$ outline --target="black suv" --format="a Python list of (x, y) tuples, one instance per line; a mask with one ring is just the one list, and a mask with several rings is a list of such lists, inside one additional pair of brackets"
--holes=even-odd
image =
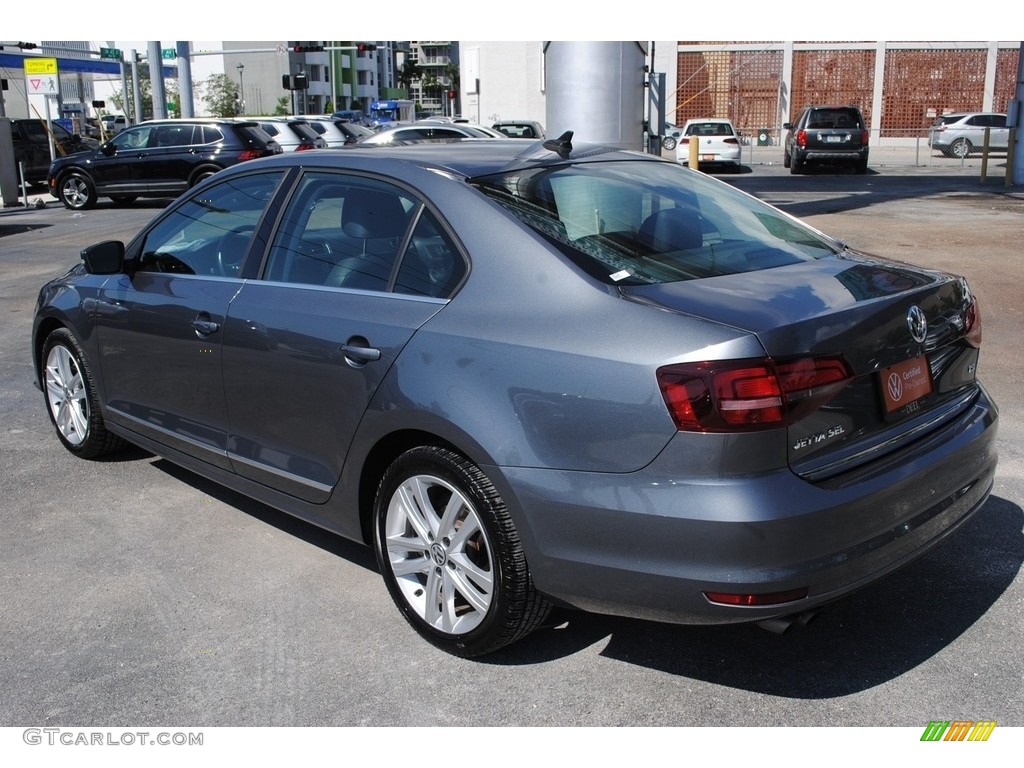
[(254, 121), (208, 118), (147, 121), (126, 129), (93, 151), (57, 159), (50, 165), (48, 181), (51, 193), (69, 209), (78, 210), (92, 207), (102, 194), (119, 203), (129, 203), (139, 197), (174, 197), (224, 168), (248, 160), (281, 153), (281, 147)]
[(784, 167), (789, 168), (793, 174), (801, 173), (808, 164), (851, 164), (858, 174), (867, 173), (869, 133), (860, 109), (854, 106), (810, 106), (803, 109), (796, 123), (785, 123), (783, 127), (788, 131), (784, 153)]
[(11, 124), (15, 164), (23, 169), (25, 181), (30, 184), (46, 183), (47, 172), (51, 162), (50, 143), (50, 132), (52, 132), (54, 148), (58, 156), (87, 151), (97, 148), (100, 143), (93, 139), (83, 138), (79, 135), (71, 133), (58, 123), (50, 123), (48, 133), (46, 120), (29, 119), (12, 119)]

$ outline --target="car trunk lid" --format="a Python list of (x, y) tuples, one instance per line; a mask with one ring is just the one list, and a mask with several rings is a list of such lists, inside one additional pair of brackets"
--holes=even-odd
[(810, 479), (825, 479), (890, 453), (956, 415), (974, 395), (978, 349), (968, 332), (979, 329), (975, 303), (964, 281), (954, 276), (846, 254), (782, 267), (695, 280), (621, 288), (625, 297), (721, 323), (755, 334), (770, 359), (784, 361), (809, 356), (822, 359), (842, 357), (853, 377), (828, 403), (789, 423), (789, 460), (792, 470)]

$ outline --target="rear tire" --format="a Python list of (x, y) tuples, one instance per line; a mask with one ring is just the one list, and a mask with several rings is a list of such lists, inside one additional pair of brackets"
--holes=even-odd
[(523, 637), (540, 626), (551, 608), (546, 600), (535, 591), (520, 539), (504, 502), (489, 479), (476, 465), (450, 450), (435, 446), (422, 446), (403, 453), (387, 470), (378, 488), (374, 509), (374, 541), (376, 556), (388, 590), (402, 615), (422, 637), (442, 650), (463, 658), (489, 654)]
[(950, 145), (948, 152), (950, 156), (960, 159), (966, 158), (970, 153), (972, 149), (972, 145), (967, 139), (959, 138)]
[(791, 174), (800, 174), (804, 172), (805, 163), (801, 160), (795, 155), (792, 155), (790, 162), (790, 170)]

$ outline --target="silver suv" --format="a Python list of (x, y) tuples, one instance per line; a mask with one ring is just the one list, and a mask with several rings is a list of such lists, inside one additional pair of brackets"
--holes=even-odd
[(951, 157), (963, 158), (975, 151), (981, 151), (984, 145), (986, 127), (990, 129), (989, 142), (989, 149), (1004, 151), (1008, 149), (1009, 133), (1006, 114), (976, 112), (978, 113), (956, 113), (944, 115), (938, 118), (929, 130), (929, 147)]

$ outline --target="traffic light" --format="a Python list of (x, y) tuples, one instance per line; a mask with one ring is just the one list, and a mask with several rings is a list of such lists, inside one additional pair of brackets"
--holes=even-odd
[(359, 43), (356, 47), (358, 52), (362, 53), (376, 51), (377, 46), (374, 44)]
[(282, 74), (282, 88), (286, 90), (292, 90), (291, 76), (288, 74)]
[(17, 45), (18, 48), (24, 50), (33, 50), (38, 48), (38, 45), (36, 43), (24, 42), (18, 42)]
[(294, 90), (306, 90), (308, 87), (308, 76), (304, 73), (299, 73), (294, 76)]
[(454, 90), (447, 90), (447, 95), (449, 99), (454, 99), (456, 95), (456, 91)]
[(297, 44), (293, 46), (293, 52), (298, 54), (305, 53), (321, 52), (324, 50), (324, 46), (320, 45), (305, 45)]

